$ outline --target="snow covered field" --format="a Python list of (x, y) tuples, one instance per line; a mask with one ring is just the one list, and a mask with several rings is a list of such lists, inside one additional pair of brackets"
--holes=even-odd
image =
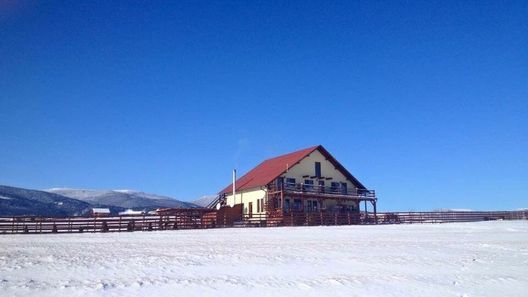
[(528, 221), (496, 221), (490, 222), (431, 225), (406, 225), (229, 229), (93, 234), (25, 235), (0, 235), (0, 296), (255, 296), (428, 296), (528, 296)]

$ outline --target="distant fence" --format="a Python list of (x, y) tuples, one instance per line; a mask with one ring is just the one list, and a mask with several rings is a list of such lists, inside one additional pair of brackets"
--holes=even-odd
[(20, 217), (0, 218), (0, 234), (76, 233), (89, 232), (124, 232), (165, 230), (198, 229), (229, 227), (253, 227), (333, 225), (375, 224), (401, 224), (467, 222), (494, 220), (513, 220), (528, 219), (528, 211), (467, 211), (431, 212), (395, 212), (377, 213), (376, 217), (371, 213), (363, 213), (346, 214), (317, 212), (319, 213), (291, 213), (280, 216), (256, 215), (240, 215), (237, 208), (217, 211), (202, 209), (166, 211), (160, 215), (123, 216), (111, 217), (74, 217), (60, 218)]
[(463, 222), (488, 221), (491, 220), (513, 220), (528, 219), (528, 211), (447, 211), (443, 212), (395, 212), (377, 213), (377, 223), (394, 224), (402, 223), (406, 224), (421, 223), (440, 223)]

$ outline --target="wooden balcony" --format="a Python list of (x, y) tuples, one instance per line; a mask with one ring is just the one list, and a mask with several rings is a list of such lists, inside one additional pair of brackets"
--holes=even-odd
[(298, 183), (292, 184), (285, 183), (281, 185), (272, 184), (268, 185), (268, 190), (270, 193), (277, 192), (281, 192), (285, 195), (294, 196), (313, 197), (333, 199), (346, 199), (362, 201), (376, 201), (376, 195), (374, 190), (360, 189), (348, 189), (342, 186), (336, 187), (315, 185)]

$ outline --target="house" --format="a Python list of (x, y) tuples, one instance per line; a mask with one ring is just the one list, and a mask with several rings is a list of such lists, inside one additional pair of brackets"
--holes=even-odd
[[(235, 192), (233, 196), (233, 184), (226, 187), (219, 194), (219, 203), (224, 206), (233, 206), (242, 203), (243, 215), (247, 219), (257, 218), (261, 220), (278, 219), (283, 224), (285, 218), (301, 217), (299, 224), (306, 224), (310, 219), (309, 215), (320, 224), (324, 223), (325, 217), (337, 224), (338, 217), (342, 219), (344, 223), (353, 223), (359, 221), (361, 203), (364, 207), (365, 213), (368, 219), (367, 205), (371, 204), (375, 216), (377, 199), (374, 191), (368, 189), (341, 164), (322, 146), (318, 145), (266, 160), (235, 181)], [(297, 223), (290, 221), (292, 225)]]
[(94, 217), (108, 217), (110, 214), (111, 213), (109, 208), (92, 208), (90, 212), (91, 216)]

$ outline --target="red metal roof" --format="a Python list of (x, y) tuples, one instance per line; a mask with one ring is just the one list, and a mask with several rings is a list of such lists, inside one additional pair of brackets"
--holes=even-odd
[[(236, 182), (236, 189), (237, 191), (259, 187), (267, 185), (284, 173), (287, 169), (292, 167), (316, 150), (318, 150), (344, 174), (348, 178), (360, 189), (365, 189), (365, 187), (354, 177), (332, 156), (320, 145), (318, 145), (273, 158), (264, 161), (247, 173), (241, 177)], [(228, 193), (232, 193), (232, 183), (220, 192), (220, 194)]]

